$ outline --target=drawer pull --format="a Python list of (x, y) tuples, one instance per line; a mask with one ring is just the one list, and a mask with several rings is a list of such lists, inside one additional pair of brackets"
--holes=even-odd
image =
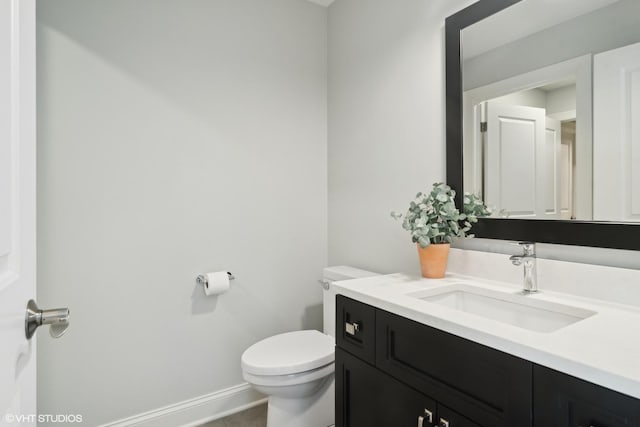
[(449, 421), (443, 418), (440, 418), (439, 422), (438, 427), (449, 427)]
[(351, 323), (347, 322), (345, 324), (345, 332), (350, 335), (354, 336), (358, 333), (360, 329), (360, 325), (356, 322)]
[[(433, 421), (433, 413), (427, 409), (424, 409), (424, 416), (419, 416), (418, 419), (418, 427), (424, 427), (431, 426)], [(424, 424), (425, 420), (428, 424)]]
[(433, 421), (433, 412), (425, 408), (424, 411), (424, 418), (430, 423), (434, 422)]

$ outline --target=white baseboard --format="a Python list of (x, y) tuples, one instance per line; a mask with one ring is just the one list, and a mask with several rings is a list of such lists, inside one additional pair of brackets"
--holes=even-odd
[(252, 389), (248, 384), (244, 383), (233, 387), (157, 409), (100, 426), (101, 427), (174, 427), (178, 426), (187, 427), (194, 427), (239, 412), (266, 402), (266, 397)]

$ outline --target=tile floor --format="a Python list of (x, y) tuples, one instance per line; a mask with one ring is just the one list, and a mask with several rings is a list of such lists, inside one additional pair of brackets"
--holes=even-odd
[(203, 425), (200, 427), (266, 427), (267, 415), (267, 407), (265, 403), (264, 405), (260, 405), (237, 414), (232, 415)]

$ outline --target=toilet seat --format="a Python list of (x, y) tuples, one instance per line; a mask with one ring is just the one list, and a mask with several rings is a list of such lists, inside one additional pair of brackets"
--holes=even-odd
[(280, 334), (265, 339), (249, 347), (241, 356), (242, 371), (250, 376), (259, 377), (278, 377), (283, 381), (287, 376), (305, 373), (316, 375), (313, 371), (331, 371), (324, 374), (327, 375), (334, 371), (333, 363), (335, 358), (335, 343), (334, 338), (315, 330), (306, 330)]
[(332, 362), (327, 365), (316, 369), (299, 373), (286, 375), (256, 375), (243, 371), (243, 377), (247, 382), (258, 386), (281, 387), (310, 383), (314, 381), (328, 376), (334, 373), (335, 369), (335, 364)]

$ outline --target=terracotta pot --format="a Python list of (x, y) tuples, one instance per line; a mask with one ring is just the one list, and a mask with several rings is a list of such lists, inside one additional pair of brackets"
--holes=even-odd
[(417, 243), (418, 252), (420, 260), (422, 276), (426, 278), (443, 278), (445, 275), (450, 245), (449, 243), (444, 243), (440, 244), (431, 244), (425, 248), (423, 248)]

